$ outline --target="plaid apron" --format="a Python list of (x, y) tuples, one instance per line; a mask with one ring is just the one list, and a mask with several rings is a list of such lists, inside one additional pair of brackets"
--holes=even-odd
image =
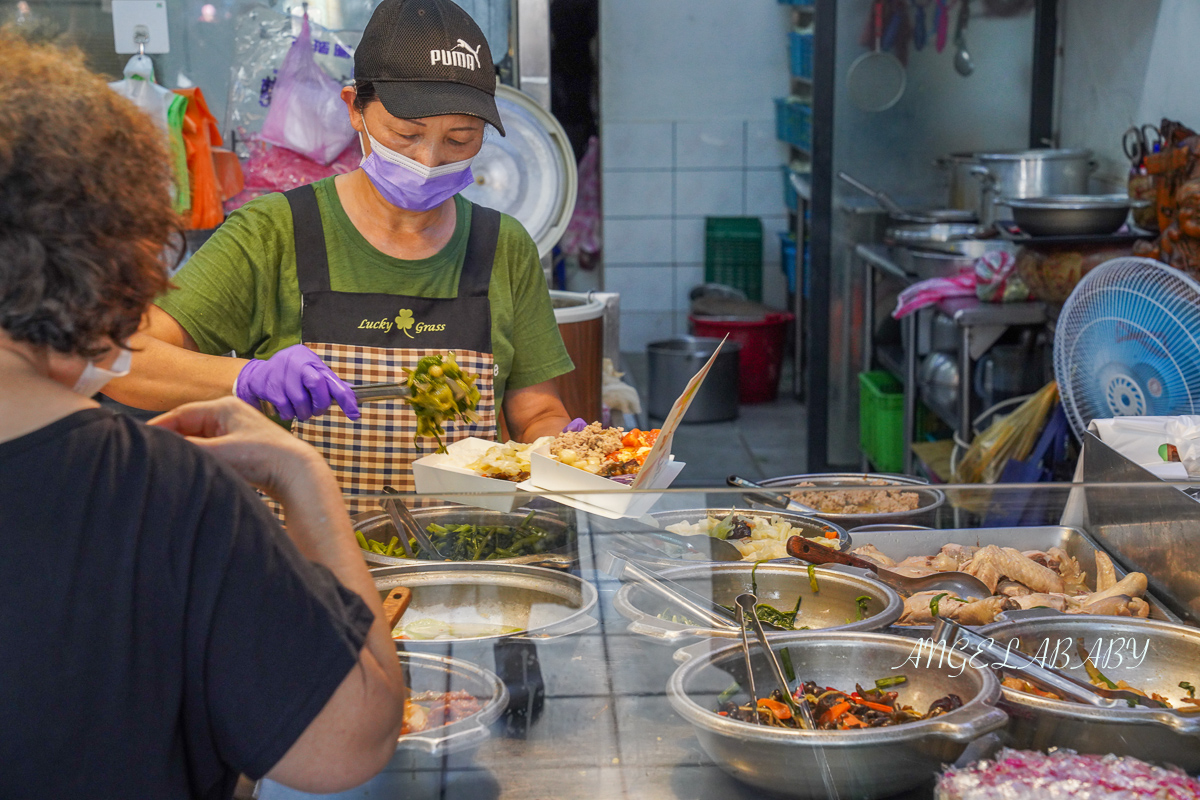
[[(475, 424), (445, 423), (446, 445), (471, 436), (494, 440), (497, 425), (494, 388), (496, 368), (492, 352), (489, 288), (500, 223), (500, 213), (473, 204), (467, 248), (456, 298), (429, 298), (390, 294), (337, 292), (331, 291), (327, 250), (315, 192), (309, 185), (285, 193), (292, 210), (297, 257), (297, 272), (302, 298), (302, 341), (350, 385), (404, 380), (403, 368), (413, 369), (422, 356), (452, 351), (465, 372), (477, 374), (480, 397)], [(417, 417), (408, 404), (398, 400), (363, 403), (359, 421), (351, 421), (337, 409), (291, 426), (294, 434), (314, 445), (325, 457), (340, 483), (350, 514), (378, 508), (378, 500), (357, 500), (356, 495), (377, 494), (387, 485), (407, 494), (415, 491), (411, 462), (436, 450), (436, 440), (416, 440)]]

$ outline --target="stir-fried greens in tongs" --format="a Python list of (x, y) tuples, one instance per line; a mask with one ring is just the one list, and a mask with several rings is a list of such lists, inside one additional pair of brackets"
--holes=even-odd
[(422, 357), (413, 370), (405, 369), (409, 397), (404, 401), (411, 405), (418, 419), (416, 435), (420, 437), (432, 437), (438, 442), (437, 453), (446, 453), (446, 447), (441, 438), (446, 434), (442, 424), (458, 418), (467, 423), (475, 422), (478, 418), (475, 412), (480, 399), (480, 392), (475, 385), (478, 375), (465, 373), (456, 360), (453, 352), (448, 352), (444, 355), (438, 354)]

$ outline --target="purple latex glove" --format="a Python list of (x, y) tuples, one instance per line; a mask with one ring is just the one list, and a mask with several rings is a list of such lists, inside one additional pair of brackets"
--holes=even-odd
[(350, 385), (340, 379), (313, 351), (300, 343), (280, 351), (267, 360), (251, 360), (240, 372), (235, 384), (235, 393), (240, 399), (257, 408), (261, 399), (271, 402), (284, 420), (297, 419), (303, 421), (313, 416), (323, 414), (335, 400), (349, 419), (356, 420), (360, 417), (356, 398)]
[(583, 430), (589, 425), (583, 418), (575, 418), (564, 428), (562, 432), (578, 432)]

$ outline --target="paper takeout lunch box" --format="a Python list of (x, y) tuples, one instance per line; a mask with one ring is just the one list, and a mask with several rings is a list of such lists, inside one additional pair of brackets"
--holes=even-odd
[[(510, 512), (527, 502), (530, 496), (519, 490), (517, 482), (480, 476), (466, 466), (481, 457), (496, 442), (474, 437), (470, 437), (448, 445), (446, 453), (437, 453), (417, 459), (412, 465), (417, 494), (442, 496), (451, 501), (499, 512)], [(491, 496), (453, 497), (458, 493), (496, 493)]]
[[(561, 463), (550, 455), (549, 444), (531, 453), (531, 478), (521, 484), (521, 488), (544, 493), (553, 500), (586, 512), (614, 519), (625, 517), (639, 517), (645, 514), (661, 496), (657, 493), (633, 492), (631, 486)], [(686, 464), (670, 458), (655, 477), (638, 488), (647, 490), (667, 489)], [(619, 492), (603, 494), (590, 494), (586, 492)]]

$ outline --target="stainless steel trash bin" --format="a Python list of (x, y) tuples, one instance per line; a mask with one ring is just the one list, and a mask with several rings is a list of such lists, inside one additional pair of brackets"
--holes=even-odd
[[(721, 340), (714, 338), (684, 336), (648, 344), (649, 391), (648, 412), (650, 417), (662, 420), (668, 415), (674, 402), (684, 390), (689, 380), (700, 370), (715, 351)], [(727, 340), (684, 418), (685, 423), (711, 422), (735, 419), (738, 415), (739, 362), (741, 343)]]

